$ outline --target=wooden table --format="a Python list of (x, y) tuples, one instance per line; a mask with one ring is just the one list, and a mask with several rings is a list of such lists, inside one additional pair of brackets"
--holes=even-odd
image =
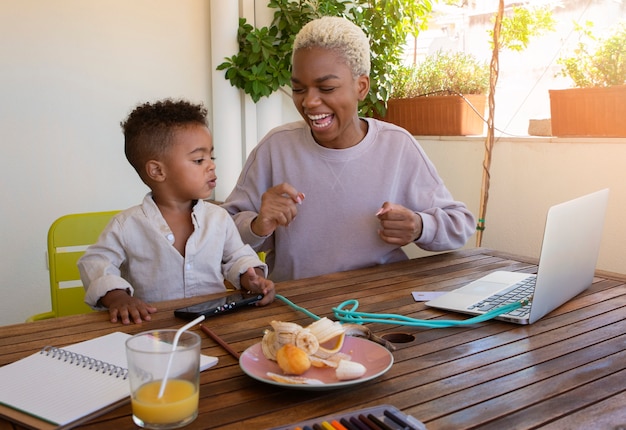
[[(475, 428), (516, 429), (615, 428), (626, 425), (626, 276), (599, 272), (591, 288), (534, 324), (527, 327), (492, 321), (465, 328), (428, 329), (374, 324), (369, 327), (378, 334), (404, 333), (415, 337), (411, 342), (396, 344), (393, 367), (379, 378), (350, 388), (320, 392), (290, 390), (258, 382), (243, 373), (236, 360), (201, 332), (203, 353), (220, 357), (217, 366), (201, 373), (199, 418), (187, 428), (261, 429), (380, 404), (390, 404), (424, 422), (429, 429), (464, 429)], [(536, 270), (535, 261), (483, 249), (472, 249), (382, 266), (277, 284), (277, 292), (320, 316), (332, 317), (331, 308), (348, 299), (358, 299), (360, 312), (397, 313), (421, 319), (465, 319), (463, 315), (447, 314), (413, 301), (411, 291), (450, 290), (497, 269), (531, 272)], [(105, 314), (97, 313), (0, 327), (0, 364), (6, 364), (37, 351), (47, 344), (62, 346), (118, 330), (134, 333), (148, 329), (182, 326), (172, 311), (191, 300), (180, 300), (161, 304), (152, 322), (140, 325), (122, 326), (109, 323)], [(260, 341), (271, 320), (293, 321), (307, 326), (312, 320), (278, 301), (266, 307), (249, 309), (221, 316), (205, 323), (239, 352)], [(120, 430), (134, 428), (129, 404), (93, 420), (81, 428)], [(12, 428), (5, 421), (0, 428)]]

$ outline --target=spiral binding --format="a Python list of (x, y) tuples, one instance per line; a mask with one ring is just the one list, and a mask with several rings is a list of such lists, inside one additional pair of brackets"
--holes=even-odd
[(52, 358), (78, 366), (99, 372), (118, 378), (127, 379), (128, 375), (128, 370), (120, 366), (116, 366), (90, 357), (60, 348), (49, 346), (45, 346), (41, 352), (43, 354)]

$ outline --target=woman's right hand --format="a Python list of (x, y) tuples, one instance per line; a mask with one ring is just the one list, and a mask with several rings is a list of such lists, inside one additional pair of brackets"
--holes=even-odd
[(270, 235), (275, 231), (278, 226), (288, 226), (298, 214), (297, 205), (302, 203), (305, 197), (303, 193), (297, 191), (294, 187), (287, 183), (283, 183), (269, 189), (262, 195), (261, 206), (259, 213), (252, 223), (251, 228), (256, 235), (261, 237)]

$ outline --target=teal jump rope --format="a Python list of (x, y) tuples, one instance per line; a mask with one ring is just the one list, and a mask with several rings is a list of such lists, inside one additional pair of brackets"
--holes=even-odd
[[(520, 301), (498, 307), (478, 316), (463, 320), (422, 320), (395, 314), (381, 314), (358, 312), (358, 301), (353, 299), (342, 302), (339, 306), (332, 308), (335, 318), (342, 323), (352, 323), (356, 324), (375, 323), (401, 325), (413, 327), (440, 328), (456, 327), (470, 325), (486, 321), (529, 304), (531, 300), (527, 298)], [(285, 297), (277, 294), (276, 298), (282, 301), (291, 307), (316, 320), (321, 318), (306, 309), (295, 304)]]

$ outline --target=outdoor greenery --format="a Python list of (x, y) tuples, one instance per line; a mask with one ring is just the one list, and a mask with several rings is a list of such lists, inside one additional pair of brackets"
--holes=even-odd
[[(512, 51), (521, 52), (527, 48), (532, 38), (543, 36), (546, 32), (555, 30), (556, 21), (553, 16), (552, 9), (548, 6), (537, 7), (519, 6), (513, 6), (512, 13), (506, 15), (502, 18), (499, 42), (500, 49), (508, 49)], [(488, 31), (491, 47), (493, 50), (493, 29)]]
[(226, 79), (234, 86), (241, 89), (251, 97), (255, 102), (290, 84), (291, 54), (294, 38), (297, 33), (307, 22), (322, 16), (343, 16), (360, 26), (371, 40), (372, 66), (370, 77), (371, 89), (367, 99), (361, 105), (361, 114), (367, 116), (376, 112), (384, 114), (395, 76), (401, 65), (403, 47), (408, 36), (412, 35), (416, 36), (425, 26), (432, 9), (431, 0), (269, 0), (268, 7), (276, 10), (270, 27), (255, 28), (244, 19), (240, 19), (238, 32), (239, 52), (218, 65), (217, 70), (224, 70)]
[[(459, 52), (453, 53), (439, 52), (428, 57), (420, 64), (413, 66), (402, 66), (393, 78), (391, 98), (406, 98), (432, 94), (440, 95), (457, 93), (464, 94), (487, 94), (489, 90), (489, 84), (490, 76), (489, 65), (478, 60), (471, 54)], [(505, 49), (520, 52), (526, 49), (532, 38), (540, 36), (549, 31), (554, 31), (556, 22), (550, 8), (545, 6), (541, 7), (514, 6), (509, 14), (503, 17), (498, 41), (500, 50)], [(493, 47), (493, 30), (488, 30), (489, 42)]]
[[(479, 62), (469, 54), (440, 54), (427, 58), (421, 66), (407, 67), (402, 65), (402, 52), (408, 35), (415, 36), (426, 27), (432, 11), (432, 0), (269, 0), (268, 7), (275, 10), (272, 22), (268, 27), (255, 28), (244, 19), (240, 19), (238, 32), (239, 52), (218, 65), (217, 69), (225, 71), (225, 77), (234, 86), (243, 90), (255, 102), (290, 85), (292, 45), (296, 34), (307, 22), (322, 16), (343, 16), (360, 26), (370, 38), (372, 55), (371, 89), (367, 99), (361, 104), (360, 115), (385, 114), (387, 100), (392, 97), (407, 97), (445, 91), (467, 94), (487, 94), (489, 85), (489, 66)], [(548, 7), (533, 8), (516, 5), (503, 19), (498, 48), (519, 51), (525, 50), (531, 39), (554, 29), (555, 21)], [(491, 33), (489, 41), (494, 43)]]
[(594, 87), (604, 87), (626, 84), (626, 27), (626, 22), (622, 22), (614, 28), (610, 35), (605, 38), (596, 38), (593, 33), (593, 23), (587, 22), (583, 25), (575, 24), (575, 29), (579, 34), (579, 42), (571, 55), (561, 57), (556, 62), (564, 67), (558, 75), (571, 78), (575, 87), (583, 88)]
[(487, 94), (489, 86), (489, 67), (487, 63), (477, 60), (473, 55), (461, 52), (444, 52), (440, 51), (427, 57), (417, 66), (412, 67), (406, 66), (401, 67), (393, 83), (392, 98), (407, 98), (432, 95), (473, 94)]

